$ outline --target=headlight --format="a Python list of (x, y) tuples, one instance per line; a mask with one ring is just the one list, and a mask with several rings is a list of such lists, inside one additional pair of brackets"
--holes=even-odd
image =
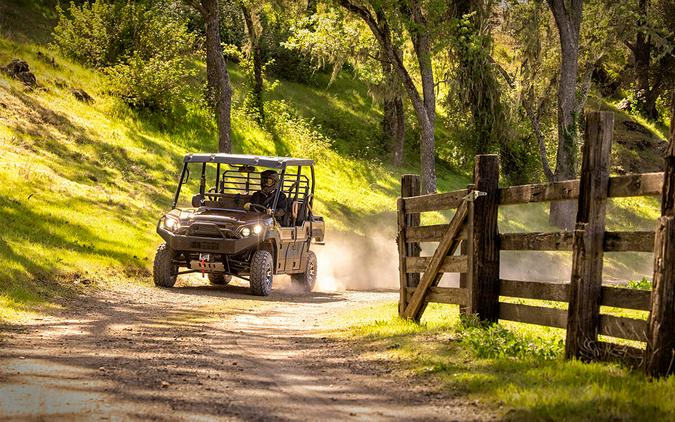
[(262, 234), (261, 233), (263, 229), (261, 225), (259, 224), (258, 224), (254, 226), (253, 231), (256, 235)]
[(164, 224), (165, 228), (171, 231), (175, 231), (176, 229), (180, 227), (180, 225), (179, 221), (173, 218), (167, 217), (166, 217), (164, 221)]
[(251, 232), (251, 231), (248, 227), (244, 227), (241, 231), (241, 233), (243, 237), (247, 237), (250, 236)]

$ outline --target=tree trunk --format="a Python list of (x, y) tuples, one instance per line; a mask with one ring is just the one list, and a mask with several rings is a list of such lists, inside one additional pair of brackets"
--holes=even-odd
[[(405, 133), (405, 118), (403, 106), (403, 101), (401, 95), (397, 93), (399, 89), (397, 85), (397, 79), (393, 73), (393, 68), (385, 52), (381, 52), (381, 58), (382, 70), (385, 76), (385, 87), (386, 91), (383, 103), (383, 118), (382, 125), (385, 144), (393, 153), (393, 165), (400, 166), (403, 160)], [(390, 96), (388, 92), (395, 92)]]
[[(548, 0), (549, 6), (554, 16), (559, 34), (561, 49), (561, 61), (558, 94), (558, 140), (556, 164), (554, 176), (555, 181), (571, 180), (576, 177), (577, 148), (576, 143), (578, 117), (576, 111), (576, 93), (578, 66), (579, 36), (582, 13), (582, 0)], [(552, 202), (550, 210), (550, 223), (567, 230), (572, 230), (574, 226), (576, 204), (573, 200), (564, 202)]]
[(401, 166), (403, 161), (404, 156), (405, 134), (405, 113), (402, 95), (397, 95), (394, 101), (395, 111), (396, 130), (394, 134), (394, 166)]
[(263, 95), (263, 88), (262, 53), (258, 35), (255, 28), (252, 14), (250, 9), (243, 3), (241, 3), (241, 7), (243, 14), (248, 37), (249, 38), (251, 58), (253, 62), (254, 77), (252, 91), (253, 91), (254, 105), (259, 115), (261, 120), (264, 120)]
[(659, 95), (654, 95), (654, 91), (650, 87), (650, 65), (652, 45), (650, 36), (644, 32), (649, 5), (649, 0), (638, 0), (638, 15), (639, 17), (637, 22), (638, 30), (634, 47), (632, 50), (635, 60), (636, 86), (636, 96), (638, 109), (646, 117), (653, 120), (658, 119), (658, 112), (656, 108), (656, 100)]
[[(349, 0), (338, 0), (341, 6), (362, 18), (369, 27), (391, 63), (412, 103), (420, 128), (420, 164), (424, 193), (431, 193), (436, 192), (435, 145), (434, 123), (435, 119), (435, 106), (430, 110), (425, 104), (425, 100), (429, 102), (431, 95), (423, 99), (420, 95), (414, 81), (392, 42), (390, 29), (383, 10), (380, 6), (374, 6), (375, 16), (368, 9), (353, 3)], [(421, 75), (423, 86), (423, 92), (433, 92), (434, 86), (433, 72), (425, 72), (422, 68)], [(430, 48), (425, 54), (430, 58)], [(421, 52), (426, 47), (422, 46)], [(427, 43), (426, 48), (430, 47)]]
[(431, 46), (428, 26), (420, 5), (417, 1), (413, 0), (410, 5), (411, 17), (415, 28), (410, 31), (420, 71), (423, 97), (423, 106), (426, 117), (420, 120), (421, 140), (421, 164), (422, 182), (426, 193), (436, 193), (435, 150), (435, 130), (436, 112), (435, 87), (431, 56)]
[(218, 152), (230, 153), (232, 148), (230, 132), (231, 126), (231, 103), (232, 91), (225, 61), (223, 56), (219, 28), (218, 0), (201, 0), (201, 6), (199, 10), (204, 18), (206, 34), (207, 70), (208, 92), (209, 100), (215, 107), (218, 126)]

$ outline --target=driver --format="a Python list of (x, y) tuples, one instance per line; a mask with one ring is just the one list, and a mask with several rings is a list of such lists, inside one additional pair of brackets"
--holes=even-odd
[[(261, 173), (261, 190), (254, 193), (251, 197), (251, 202), (247, 202), (243, 207), (246, 211), (250, 210), (252, 204), (256, 204), (261, 205), (268, 209), (272, 207), (278, 189), (279, 177), (276, 171), (272, 170), (266, 170)], [(284, 193), (280, 192), (276, 210), (274, 214), (276, 218), (282, 218), (286, 213), (287, 203), (287, 199)]]

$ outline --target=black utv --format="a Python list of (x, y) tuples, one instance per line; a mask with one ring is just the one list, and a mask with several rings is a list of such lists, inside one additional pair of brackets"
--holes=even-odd
[[(313, 160), (305, 159), (225, 154), (187, 154), (185, 158), (171, 210), (158, 221), (157, 232), (166, 241), (158, 248), (154, 262), (154, 284), (163, 287), (173, 287), (179, 274), (200, 273), (207, 275), (212, 284), (226, 285), (235, 276), (249, 281), (252, 294), (262, 296), (270, 294), (274, 274), (289, 274), (293, 283), (311, 292), (316, 282), (317, 263), (315, 253), (309, 249), (313, 240), (323, 243), (325, 228), (323, 218), (313, 215), (315, 177)], [(187, 195), (180, 194), (189, 191)]]

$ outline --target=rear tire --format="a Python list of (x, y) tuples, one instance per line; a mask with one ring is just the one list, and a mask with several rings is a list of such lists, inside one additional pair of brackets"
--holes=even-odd
[(250, 283), (251, 294), (258, 296), (268, 296), (270, 293), (272, 288), (273, 272), (273, 258), (271, 253), (266, 250), (258, 250), (253, 255), (251, 260)]
[(209, 282), (213, 285), (219, 285), (224, 286), (229, 284), (232, 278), (232, 276), (230, 275), (226, 275), (222, 273), (209, 273), (208, 276)]
[(293, 284), (302, 288), (304, 292), (308, 293), (312, 291), (315, 286), (316, 282), (317, 260), (315, 253), (312, 251), (308, 251), (308, 259), (306, 271), (304, 273), (291, 275), (291, 279)]
[(162, 243), (158, 248), (155, 257), (153, 267), (153, 275), (154, 283), (156, 286), (169, 288), (175, 285), (178, 273), (178, 266), (173, 263), (175, 253), (166, 243)]

